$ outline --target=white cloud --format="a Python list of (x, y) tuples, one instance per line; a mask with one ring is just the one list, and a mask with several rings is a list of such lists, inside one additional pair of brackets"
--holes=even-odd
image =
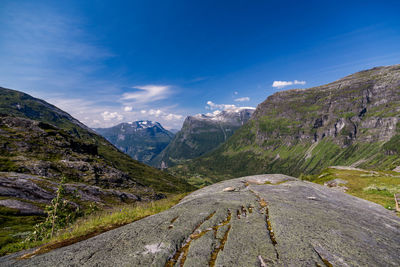
[(220, 110), (216, 110), (211, 113), (206, 113), (205, 115), (209, 116), (210, 117), (216, 116), (220, 114), (222, 112)]
[[(0, 14), (8, 16), (0, 16), (0, 57), (3, 62), (9, 62), (9, 64), (0, 64), (0, 76), (1, 86), (17, 89), (43, 99), (61, 108), (89, 127), (110, 127), (124, 121), (134, 121), (143, 119), (156, 120), (168, 127), (180, 128), (184, 118), (181, 114), (186, 114), (187, 110), (181, 110), (176, 106), (162, 106), (157, 103), (156, 109), (152, 102), (168, 98), (174, 91), (174, 87), (163, 84), (146, 83), (127, 90), (121, 91), (131, 79), (127, 77), (121, 77), (108, 69), (107, 60), (115, 56), (111, 49), (102, 45), (102, 37), (96, 36), (86, 31), (87, 22), (84, 17), (49, 6), (36, 3), (17, 3), (9, 1), (0, 7)], [(147, 113), (149, 109), (154, 109), (151, 116)], [(156, 110), (163, 110), (162, 114)]]
[(148, 114), (154, 116), (158, 117), (163, 114), (163, 111), (159, 110), (161, 109), (154, 110), (156, 109), (150, 109), (148, 112)]
[(176, 125), (182, 122), (182, 120), (184, 117), (183, 115), (166, 112), (160, 109), (151, 109), (149, 110), (142, 110), (139, 112), (143, 115), (148, 115), (146, 116), (150, 119), (162, 120), (173, 123), (173, 125)]
[(168, 121), (175, 120), (180, 120), (184, 117), (182, 115), (172, 114), (173, 113), (169, 114), (165, 116), (164, 115), (164, 119)]
[(211, 101), (207, 101), (207, 104), (206, 109), (214, 110), (217, 109), (225, 110), (237, 108), (235, 105), (231, 104), (216, 104)]
[(129, 101), (129, 100), (140, 103), (146, 103), (153, 102), (159, 100), (164, 99), (171, 93), (170, 88), (170, 86), (164, 85), (145, 85), (143, 86), (135, 86), (131, 88), (136, 89), (136, 91), (135, 92), (131, 92), (125, 93), (122, 95), (122, 100)]
[(155, 109), (146, 109), (136, 110), (132, 108), (132, 110), (124, 108), (131, 106), (124, 106), (121, 112), (121, 107), (118, 105), (113, 106), (105, 105), (101, 105), (97, 102), (76, 98), (70, 99), (56, 95), (51, 98), (46, 98), (47, 101), (63, 110), (70, 111), (72, 116), (78, 119), (83, 123), (92, 128), (101, 128), (110, 127), (122, 122), (130, 122), (140, 120), (146, 120), (146, 119), (160, 122), (163, 126), (171, 128), (180, 128), (185, 116), (174, 112), (175, 107), (166, 107)]
[(179, 120), (183, 118), (183, 116), (178, 114), (168, 113), (163, 111), (159, 109), (155, 110), (156, 109), (151, 109), (147, 111), (146, 110), (142, 110), (141, 113), (143, 114), (147, 114), (151, 116), (155, 116), (156, 118), (160, 117), (164, 119), (169, 121), (174, 120)]
[(305, 85), (306, 83), (306, 81), (301, 81), (295, 80), (294, 83), (295, 85), (299, 84), (297, 85)]
[(125, 106), (124, 109), (125, 112), (129, 112), (132, 111), (133, 108), (130, 106)]
[(240, 97), (242, 98), (238, 98), (233, 101), (239, 102), (250, 101), (250, 98), (248, 97)]
[(231, 104), (216, 104), (211, 101), (207, 101), (207, 105), (205, 108), (209, 110), (215, 110), (211, 113), (210, 113), (205, 114), (209, 116), (213, 116), (217, 115), (223, 111), (232, 111), (236, 112), (245, 109), (256, 109), (253, 107), (244, 107), (238, 106)]
[(120, 121), (122, 121), (124, 117), (121, 115), (117, 113), (119, 112), (114, 112), (104, 111), (101, 115), (105, 121), (115, 120)]
[(282, 88), (292, 85), (305, 85), (306, 83), (305, 81), (301, 81), (295, 80), (293, 81), (274, 81), (272, 85), (272, 87), (278, 88)]
[(289, 81), (274, 81), (272, 85), (272, 87), (281, 88), (288, 86), (293, 85), (293, 82)]

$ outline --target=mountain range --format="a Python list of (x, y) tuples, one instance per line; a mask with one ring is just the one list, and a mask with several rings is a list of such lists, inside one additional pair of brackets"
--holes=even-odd
[(132, 189), (137, 188), (137, 193), (162, 192), (171, 192), (184, 191), (189, 188), (185, 182), (170, 175), (134, 160), (120, 151), (108, 141), (75, 119), (67, 113), (44, 101), (18, 91), (4, 88), (0, 88), (1, 139), (0, 150), (1, 171), (15, 171), (24, 173), (49, 177), (59, 181), (63, 176), (72, 181), (85, 182), (89, 184), (112, 188), (119, 187)]
[(204, 114), (200, 114), (193, 116), (188, 116), (185, 120), (181, 129), (174, 137), (165, 149), (151, 161), (151, 165), (162, 168), (166, 168), (203, 155), (211, 151), (229, 139), (235, 131), (244, 125), (250, 118), (255, 108), (233, 108), (222, 111), (216, 111), (212, 113)]
[(120, 150), (130, 156), (134, 159), (147, 164), (151, 162), (170, 142), (175, 134), (163, 128), (159, 122), (145, 121), (138, 121), (127, 123), (122, 123), (109, 128), (95, 128), (94, 130), (100, 134), (113, 144)]
[(260, 173), (280, 173), (296, 176), (303, 174), (316, 174), (328, 166), (341, 165), (370, 169), (393, 170), (400, 164), (400, 64), (386, 67), (379, 67), (353, 74), (326, 85), (305, 89), (297, 89), (278, 92), (270, 96), (258, 106), (250, 120), (217, 149), (201, 157), (172, 168), (170, 172), (187, 177), (212, 177), (213, 181)]
[[(93, 203), (105, 207), (144, 200), (153, 200), (234, 177), (240, 178), (215, 184), (192, 193), (171, 209), (88, 240), (32, 258), (27, 263), (8, 255), (0, 259), (4, 265), (27, 264), (36, 265), (91, 261), (92, 264), (119, 261), (122, 265), (131, 262), (165, 265), (196, 265), (200, 260), (206, 265), (231, 265), (238, 262), (266, 266), (265, 261), (276, 266), (309, 264), (333, 266), (349, 263), (383, 263), (398, 266), (396, 226), (399, 220), (394, 214), (399, 195), (400, 145), (400, 64), (362, 71), (328, 84), (307, 89), (280, 91), (270, 96), (254, 110), (250, 108), (238, 108), (187, 117), (181, 130), (175, 136), (156, 122), (142, 121), (123, 123), (109, 129), (96, 129), (104, 138), (65, 112), (44, 101), (11, 89), (0, 88), (0, 247), (22, 239), (32, 230), (34, 224), (43, 220), (44, 208), (55, 198), (57, 188), (63, 179), (68, 199), (75, 205), (88, 209)], [(328, 243), (325, 235), (333, 226), (339, 231), (351, 235), (340, 235), (332, 232)], [(167, 171), (158, 170), (133, 159), (125, 153), (160, 168), (169, 167)], [(375, 252), (383, 243), (385, 254)], [(126, 255), (129, 259), (113, 252), (114, 248)], [(300, 254), (292, 249), (300, 245), (302, 250)], [(372, 241), (379, 239), (386, 241), (378, 245)], [(382, 205), (377, 205), (353, 196), (360, 197)], [(281, 173), (286, 174), (255, 175), (263, 173)], [(370, 214), (379, 219), (372, 223)], [(386, 227), (382, 228), (379, 220), (384, 220)], [(74, 239), (62, 244), (73, 244)], [(116, 238), (123, 242), (110, 242)], [(296, 220), (287, 220), (291, 215)]]

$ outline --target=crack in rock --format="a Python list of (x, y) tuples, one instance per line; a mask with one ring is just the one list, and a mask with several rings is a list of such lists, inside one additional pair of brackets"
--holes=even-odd
[(259, 204), (261, 208), (259, 209), (260, 213), (264, 214), (265, 215), (265, 219), (268, 232), (268, 234), (273, 245), (275, 251), (276, 257), (279, 261), (279, 253), (276, 246), (277, 246), (277, 241), (274, 232), (272, 228), (272, 224), (270, 220), (269, 210), (268, 207), (268, 203), (258, 194), (255, 191), (251, 190), (250, 190), (257, 198)]
[(214, 212), (207, 216), (194, 230), (189, 236), (183, 244), (170, 259), (169, 258), (165, 265), (167, 267), (171, 267), (175, 265), (175, 264), (179, 262), (181, 264), (178, 266), (183, 266), (190, 246), (190, 243), (194, 240), (199, 238), (207, 232), (207, 230), (202, 232), (196, 233), (199, 229), (205, 222), (209, 220), (215, 215), (216, 211), (214, 211)]

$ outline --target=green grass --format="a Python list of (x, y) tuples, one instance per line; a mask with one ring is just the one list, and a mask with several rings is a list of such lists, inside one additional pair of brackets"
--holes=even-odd
[(293, 134), (299, 130), (295, 127), (300, 125), (297, 121), (285, 118), (279, 118), (281, 117), (276, 118), (268, 116), (264, 116), (258, 119), (259, 126), (258, 126), (261, 131), (268, 134), (277, 133), (281, 135), (286, 135)]
[(327, 168), (317, 175), (306, 175), (301, 177), (302, 179), (314, 182), (320, 184), (338, 178), (347, 181), (348, 183), (344, 185), (348, 188), (347, 193), (376, 203), (381, 205), (388, 209), (393, 210), (395, 206), (394, 194), (400, 193), (400, 174), (395, 172), (387, 171), (354, 170), (341, 170), (333, 168)]
[(42, 216), (24, 216), (18, 215), (18, 211), (14, 209), (8, 208), (0, 205), (0, 247), (2, 248), (7, 246), (13, 243), (17, 243), (23, 240), (29, 233), (32, 229), (34, 225), (42, 221), (44, 217)]
[[(173, 195), (165, 199), (149, 202), (137, 202), (137, 204), (116, 206), (110, 209), (99, 211), (88, 216), (79, 219), (69, 227), (60, 231), (51, 239), (38, 242), (22, 242), (10, 243), (4, 246), (1, 246), (0, 255), (4, 255), (26, 249), (41, 246), (35, 253), (40, 254), (48, 251), (57, 248), (72, 244), (86, 239), (109, 230), (119, 227), (143, 218), (166, 210), (178, 203), (186, 194), (180, 194), (178, 195)], [(19, 227), (23, 227), (22, 223)]]

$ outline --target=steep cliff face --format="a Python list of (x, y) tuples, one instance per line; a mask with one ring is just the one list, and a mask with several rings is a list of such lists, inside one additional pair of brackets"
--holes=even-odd
[(163, 128), (160, 123), (149, 121), (136, 121), (129, 123), (122, 123), (110, 128), (98, 128), (94, 130), (99, 133), (123, 152), (129, 155), (134, 159), (147, 164), (159, 154), (171, 141), (174, 135), (173, 133)]
[[(282, 143), (290, 145), (302, 141), (318, 142), (326, 138), (331, 138), (338, 145), (342, 147), (348, 146), (356, 142), (386, 142), (396, 134), (396, 125), (399, 119), (400, 109), (399, 103), (400, 99), (400, 66), (377, 68), (371, 70), (360, 72), (324, 86), (317, 87), (304, 90), (291, 90), (277, 93), (271, 96), (258, 107), (253, 118), (258, 124), (258, 130), (256, 138), (257, 143), (261, 145), (266, 141), (274, 139), (279, 135)], [(274, 128), (275, 124), (280, 127)]]
[(181, 130), (175, 136), (171, 142), (152, 162), (152, 166), (162, 167), (166, 167), (174, 165), (188, 159), (192, 159), (200, 156), (214, 149), (227, 140), (234, 132), (248, 121), (255, 109), (247, 108), (236, 108), (238, 109), (225, 110), (207, 114), (201, 114), (193, 116), (188, 116), (185, 120)]
[(302, 173), (315, 173), (328, 166), (335, 165), (350, 165), (356, 167), (386, 169), (392, 169), (400, 164), (400, 65), (376, 68), (351, 75), (329, 84), (304, 90), (291, 90), (275, 93), (258, 106), (251, 120), (239, 130), (223, 145), (211, 154), (194, 161), (180, 169), (187, 173), (210, 174), (218, 177), (220, 173), (228, 173), (233, 176), (267, 172), (280, 172), (292, 175), (298, 175)]

